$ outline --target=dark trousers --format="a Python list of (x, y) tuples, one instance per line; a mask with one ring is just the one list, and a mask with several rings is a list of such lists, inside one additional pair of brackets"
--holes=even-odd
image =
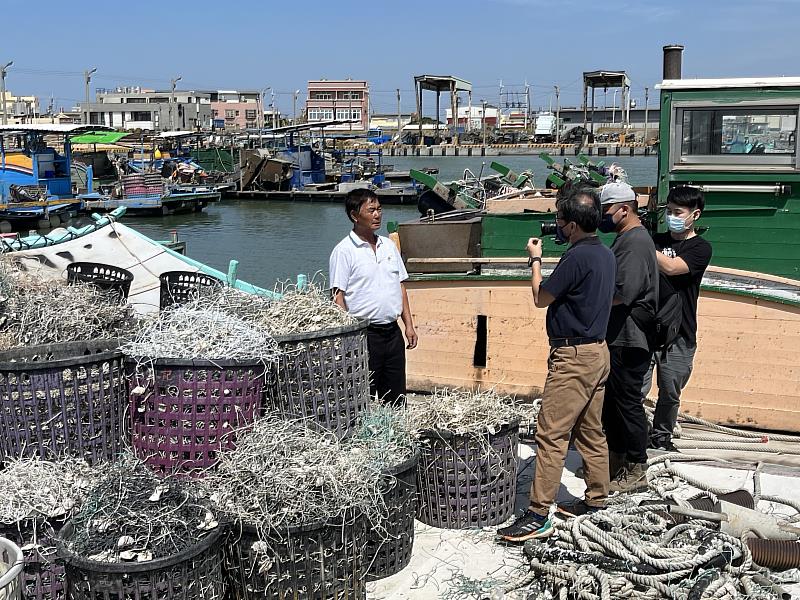
[(369, 356), (368, 366), (371, 373), (370, 384), (370, 393), (372, 397), (377, 396), (384, 403), (396, 405), (402, 402), (406, 391), (405, 352), (405, 342), (398, 323), (393, 323), (388, 325), (369, 325), (367, 333)]
[(647, 462), (648, 424), (642, 400), (642, 386), (650, 366), (651, 354), (647, 349), (612, 346), (610, 350), (610, 373), (607, 381), (603, 412), (603, 424), (606, 434), (609, 453), (625, 454), (625, 460), (634, 463), (643, 463)]

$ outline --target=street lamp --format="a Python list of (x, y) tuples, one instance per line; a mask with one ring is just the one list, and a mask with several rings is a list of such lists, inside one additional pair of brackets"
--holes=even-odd
[(170, 112), (170, 124), (171, 130), (175, 130), (174, 110), (173, 106), (175, 102), (175, 96), (176, 84), (182, 79), (182, 75), (172, 79), (171, 82)]
[(259, 96), (259, 117), (258, 121), (259, 127), (259, 147), (263, 149), (263, 131), (265, 128), (264, 99), (266, 92), (272, 89), (270, 85), (261, 89)]
[(483, 99), (481, 100), (482, 110), (481, 116), (482, 122), (483, 146), (486, 146), (487, 133), (486, 118), (486, 108), (487, 104), (486, 100)]
[(272, 128), (275, 129), (277, 128), (276, 114), (275, 107), (275, 94), (274, 90), (271, 90), (270, 95), (271, 93), (271, 100), (272, 124)]
[(90, 111), (89, 107), (90, 97), (90, 87), (91, 75), (97, 71), (97, 68), (93, 68), (84, 71), (85, 95), (85, 124), (89, 124), (90, 118)]
[(294, 93), (293, 100), (293, 124), (296, 125), (297, 123), (297, 102), (300, 91), (298, 88)]
[(2, 110), (2, 124), (7, 125), (6, 97), (5, 88), (5, 80), (8, 67), (13, 66), (13, 61), (9, 61), (9, 62), (1, 66), (0, 67), (0, 107)]

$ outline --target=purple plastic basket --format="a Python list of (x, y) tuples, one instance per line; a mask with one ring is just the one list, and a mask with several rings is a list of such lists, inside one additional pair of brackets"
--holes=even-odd
[(57, 520), (27, 519), (14, 525), (0, 524), (0, 536), (5, 537), (24, 549), (23, 554), (24, 566), (22, 576), (22, 598), (26, 600), (60, 600), (64, 599), (65, 573), (63, 564), (56, 554), (54, 540), (55, 535), (64, 523)]
[(156, 469), (166, 473), (194, 473), (215, 466), (220, 449), (232, 449), (235, 444), (235, 430), (253, 422), (261, 410), (267, 366), (261, 361), (244, 362), (227, 360), (214, 361), (175, 359), (136, 360), (128, 357), (126, 366), (130, 382), (130, 412), (133, 448), (136, 455)]
[(102, 340), (26, 347), (0, 353), (0, 456), (9, 459), (32, 457), (55, 459), (66, 457), (83, 458), (91, 464), (115, 458), (122, 450), (124, 430), (123, 417), (128, 395), (122, 353), (118, 351), (116, 340)]
[(418, 475), (419, 505), (417, 518), (424, 523), (441, 528), (462, 529), (498, 525), (513, 515), (516, 492), (518, 433), (519, 421), (502, 426), (496, 433), (479, 436), (459, 435), (437, 430), (422, 432), (422, 444)]

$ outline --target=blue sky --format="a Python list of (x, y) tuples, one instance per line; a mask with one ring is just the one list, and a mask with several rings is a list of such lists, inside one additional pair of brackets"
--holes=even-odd
[(474, 83), (474, 100), (497, 101), (499, 82), (519, 91), (526, 80), (531, 86), (534, 106), (548, 106), (554, 83), (561, 87), (562, 106), (580, 103), (581, 72), (598, 69), (626, 69), (632, 79), (634, 98), (643, 99), (643, 88), (661, 80), (661, 47), (669, 42), (685, 44), (684, 77), (799, 75), (797, 32), (800, 27), (800, 0), (674, 0), (670, 2), (631, 0), (405, 0), (401, 2), (352, 0), (274, 2), (247, 0), (176, 2), (79, 0), (72, 4), (40, 3), (37, 10), (24, 11), (21, 5), (3, 11), (0, 62), (15, 61), (7, 76), (7, 88), (15, 93), (40, 95), (44, 102), (53, 93), (56, 107), (74, 105), (83, 98), (83, 69), (97, 67), (91, 88), (125, 85), (168, 89), (170, 78), (182, 75), (181, 87), (192, 89), (259, 89), (269, 85), (278, 92), (276, 103), (285, 111), (291, 111), (292, 92), (299, 88), (304, 94), (307, 79), (351, 77), (370, 81), (374, 112), (395, 111), (395, 88), (401, 88), (404, 111), (413, 108), (413, 74), (454, 74)]

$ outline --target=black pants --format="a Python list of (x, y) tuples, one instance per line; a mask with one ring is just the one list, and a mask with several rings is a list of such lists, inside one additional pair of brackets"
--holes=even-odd
[(610, 351), (610, 373), (607, 381), (603, 412), (603, 424), (606, 434), (609, 452), (624, 454), (627, 462), (642, 463), (647, 462), (648, 424), (642, 400), (642, 388), (645, 377), (650, 367), (651, 353), (646, 349), (611, 346)]
[(376, 395), (384, 403), (395, 405), (402, 403), (406, 392), (405, 351), (405, 342), (398, 323), (393, 323), (388, 325), (369, 325), (367, 333), (369, 356), (368, 366), (371, 373), (370, 384), (370, 393), (372, 397)]

